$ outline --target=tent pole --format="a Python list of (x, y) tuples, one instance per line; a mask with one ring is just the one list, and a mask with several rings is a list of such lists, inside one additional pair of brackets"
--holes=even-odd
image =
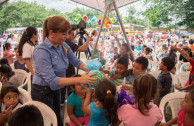
[(106, 5), (104, 16), (101, 23), (99, 32), (96, 40), (95, 47), (92, 52), (91, 59), (93, 59), (94, 54), (97, 47), (99, 38), (100, 38), (100, 34), (102, 30), (103, 24), (108, 10), (108, 6), (110, 5)]
[(123, 31), (124, 35), (128, 45), (129, 45), (130, 54), (131, 56), (131, 60), (134, 61), (134, 57), (133, 52), (131, 48), (131, 44), (130, 46), (129, 41), (126, 34), (123, 24), (118, 11), (118, 8), (117, 8), (115, 0), (113, 0), (113, 5), (115, 10), (120, 23), (122, 31)]

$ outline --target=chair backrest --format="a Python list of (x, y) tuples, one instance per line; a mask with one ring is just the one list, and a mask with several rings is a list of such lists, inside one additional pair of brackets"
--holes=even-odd
[(170, 93), (164, 96), (161, 101), (159, 107), (161, 110), (163, 115), (163, 119), (162, 122), (163, 122), (167, 121), (165, 119), (164, 109), (167, 103), (168, 103), (171, 109), (172, 113), (172, 118), (174, 118), (178, 116), (178, 111), (179, 111), (181, 107), (180, 103), (182, 99), (183, 100), (185, 96), (186, 93), (184, 92), (173, 92), (175, 93)]
[(153, 71), (148, 74), (150, 74), (156, 78), (157, 80), (158, 75), (162, 72), (160, 71)]
[(11, 64), (10, 65), (11, 69), (14, 70), (15, 68), (14, 67), (14, 63), (13, 63)]
[(19, 85), (18, 83), (19, 87), (22, 87), (26, 85), (27, 83), (27, 72), (21, 69), (14, 69), (13, 71), (17, 74), (19, 83)]
[(30, 95), (31, 95), (31, 75), (33, 75), (29, 72), (27, 75), (27, 80), (26, 78), (27, 84), (27, 90)]
[(57, 126), (57, 118), (54, 112), (50, 107), (43, 103), (36, 101), (28, 101), (30, 102), (26, 102), (24, 105), (24, 106), (27, 105), (33, 105), (37, 107), (40, 111), (43, 117), (44, 121), (44, 126), (51, 126), (52, 123), (53, 126)]
[(185, 62), (187, 63), (183, 63), (180, 67), (180, 73), (185, 72), (183, 69), (185, 66), (186, 70), (190, 65), (190, 62)]
[(176, 84), (178, 84), (184, 87), (184, 86), (186, 83), (188, 81), (190, 72), (188, 71), (184, 72), (178, 74), (174, 77), (175, 83)]
[(29, 101), (32, 101), (31, 96), (27, 91), (19, 87), (18, 88), (18, 89), (20, 93), (19, 98), (22, 104), (23, 104)]

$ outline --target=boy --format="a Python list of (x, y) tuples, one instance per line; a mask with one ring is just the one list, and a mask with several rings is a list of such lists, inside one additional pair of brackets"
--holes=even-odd
[(168, 54), (168, 47), (166, 46), (164, 47), (163, 48), (163, 53), (162, 51), (159, 55), (159, 58), (164, 57), (166, 57)]
[[(115, 69), (110, 71), (104, 71), (106, 74), (107, 72), (110, 77), (109, 79), (113, 81), (114, 82), (116, 86), (118, 86), (122, 85), (123, 81), (124, 81), (125, 77), (120, 76), (125, 72), (126, 72), (126, 71), (128, 68), (128, 60), (125, 59), (127, 58), (121, 57), (122, 58), (118, 59), (116, 66), (116, 71)], [(124, 84), (129, 84), (129, 80), (130, 79), (126, 78), (126, 83)]]
[(142, 50), (141, 41), (139, 41), (138, 40), (137, 45), (135, 48), (137, 51), (141, 51)]
[(160, 95), (160, 99), (166, 95), (166, 94), (170, 93), (172, 85), (172, 78), (170, 72), (174, 67), (175, 65), (175, 63), (173, 59), (169, 57), (164, 57), (166, 58), (163, 58), (161, 63), (160, 64), (160, 68), (158, 68), (162, 71), (161, 72), (158, 76), (157, 79), (160, 83), (161, 84)]

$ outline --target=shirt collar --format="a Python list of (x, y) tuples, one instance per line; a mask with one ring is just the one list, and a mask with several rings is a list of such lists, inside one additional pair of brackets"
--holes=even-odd
[[(48, 47), (49, 48), (53, 48), (51, 47), (57, 48), (53, 46), (53, 45), (47, 37), (46, 36), (44, 43), (45, 41), (45, 43)], [(59, 44), (59, 47), (63, 45)]]

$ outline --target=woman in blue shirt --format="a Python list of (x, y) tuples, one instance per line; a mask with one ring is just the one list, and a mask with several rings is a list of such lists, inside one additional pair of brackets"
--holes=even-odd
[(96, 74), (92, 74), (88, 75), (84, 74), (80, 77), (69, 78), (65, 78), (65, 73), (69, 65), (69, 62), (78, 68), (86, 71), (89, 69), (84, 68), (85, 64), (83, 63), (78, 59), (76, 57), (70, 48), (65, 42), (67, 32), (71, 29), (71, 25), (70, 24), (67, 20), (62, 17), (58, 16), (53, 16), (55, 17), (50, 17), (44, 20), (43, 25), (43, 42), (34, 49), (35, 72), (33, 76), (32, 87), (32, 98), (33, 100), (40, 101), (46, 104), (51, 107), (54, 111), (57, 117), (58, 122), (58, 126), (63, 126), (63, 123), (60, 114), (60, 105), (61, 101), (60, 94), (60, 89), (64, 86), (71, 85), (79, 83), (86, 83), (90, 84), (97, 79), (95, 79), (89, 77)]

